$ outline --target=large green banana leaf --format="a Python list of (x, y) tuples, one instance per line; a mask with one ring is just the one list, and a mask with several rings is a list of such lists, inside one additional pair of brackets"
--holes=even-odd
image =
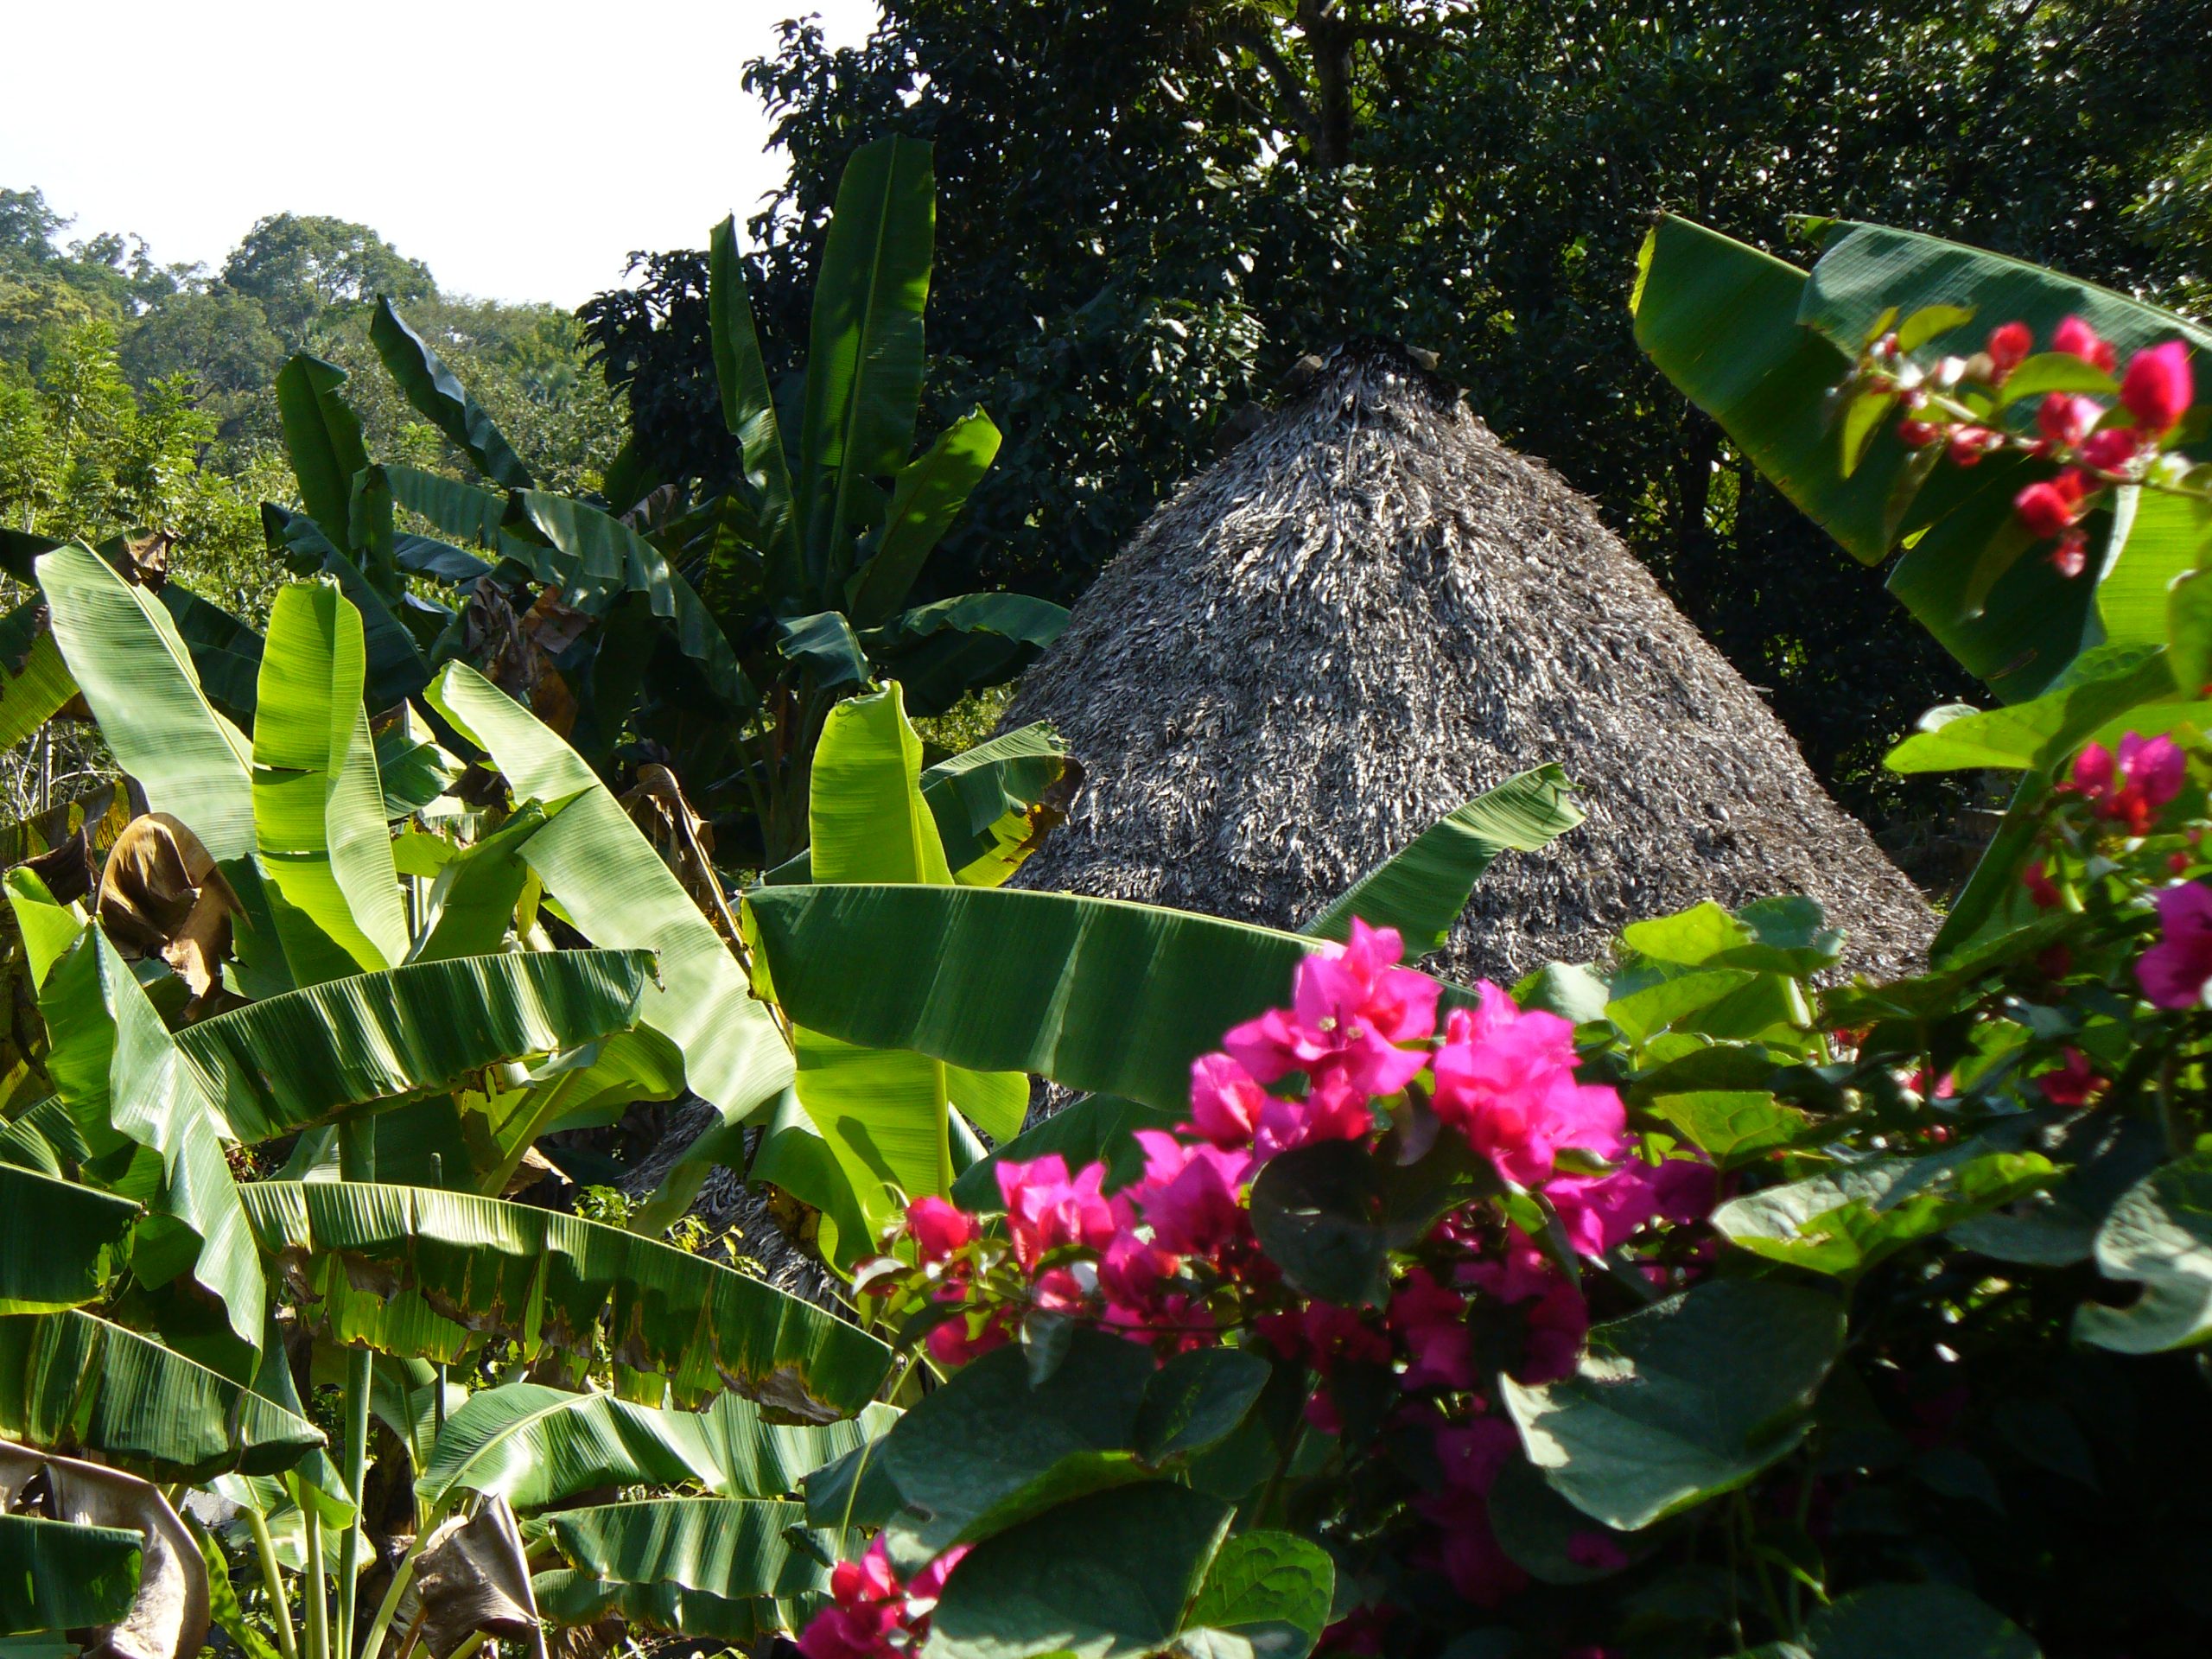
[(503, 948), (530, 874), (522, 856), (522, 846), (545, 823), (543, 808), (526, 803), (495, 830), (458, 851), (438, 869), (424, 903), (423, 937), (414, 949), (413, 960), (433, 961), (496, 952)]
[[(918, 780), (957, 884), (982, 887), (1001, 886), (1040, 844), (1050, 830), (1061, 822), (1084, 775), (1052, 727), (1039, 721), (988, 741), (925, 770)], [(768, 885), (798, 885), (813, 880), (810, 850), (803, 851), (762, 877)]]
[(135, 1529), (74, 1524), (28, 1515), (0, 1514), (0, 1637), (95, 1626), (118, 1622), (128, 1613), (137, 1595), (145, 1540)]
[(709, 690), (734, 712), (750, 709), (760, 701), (718, 624), (696, 592), (671, 567), (660, 550), (619, 519), (569, 497), (534, 490), (519, 492), (514, 499), (524, 520), (550, 545), (511, 544), (507, 556), (525, 563), (537, 579), (561, 588), (563, 603), (597, 615), (625, 593), (642, 594), (652, 614), (673, 624), (679, 650), (696, 665)]
[(906, 689), (911, 707), (918, 715), (942, 714), (969, 690), (1011, 679), (1050, 645), (1067, 625), (1069, 612), (1056, 604), (1026, 595), (986, 593), (963, 595), (909, 609), (867, 633), (862, 642), (881, 676), (898, 678)]
[(0, 1314), (52, 1312), (93, 1302), (102, 1297), (142, 1208), (120, 1196), (11, 1164), (0, 1164)]
[(761, 1499), (694, 1497), (647, 1499), (560, 1511), (547, 1517), (546, 1528), (561, 1555), (577, 1569), (605, 1581), (643, 1585), (662, 1584), (733, 1602), (764, 1598), (791, 1598), (827, 1589), (830, 1562), (840, 1554), (836, 1533), (809, 1528), (804, 1504)]
[(885, 510), (873, 478), (892, 476), (905, 466), (912, 444), (924, 370), (924, 323), (934, 240), (934, 180), (931, 145), (894, 135), (863, 145), (853, 153), (840, 183), (813, 300), (800, 473), (801, 514), (810, 592), (826, 601), (850, 573), (855, 537), (877, 527)]
[(655, 1409), (603, 1394), (572, 1392), (530, 1382), (516, 1382), (478, 1392), (451, 1416), (416, 1485), (419, 1498), (447, 1507), (462, 1490), (501, 1495), (519, 1510), (544, 1507), (601, 1485), (676, 1485), (692, 1481), (723, 1497), (779, 1497), (796, 1491), (803, 1476), (887, 1431), (899, 1414), (887, 1406), (870, 1405), (859, 1418), (817, 1427), (769, 1425), (752, 1402), (724, 1393), (704, 1412)]
[(340, 393), (347, 376), (342, 368), (303, 353), (293, 356), (278, 373), (275, 385), (284, 442), (307, 512), (333, 543), (345, 548), (353, 546), (350, 532), (353, 480), (370, 464), (359, 423)]
[[(1847, 471), (1840, 421), (1829, 397), (1884, 318), (1943, 306), (1974, 320), (1939, 344), (1963, 353), (1999, 322), (2022, 320), (2043, 340), (2066, 315), (2081, 315), (2123, 353), (2179, 335), (2201, 353), (2212, 349), (2212, 336), (2170, 313), (2038, 267), (1913, 232), (1849, 223), (1831, 227), (1810, 275), (1707, 229), (1669, 217), (1646, 239), (1632, 302), (1637, 340), (1657, 365), (1798, 505), (1864, 563), (1878, 563), (1902, 543), (1907, 550), (1890, 575), (1889, 588), (1962, 663), (2009, 702), (2044, 690), (2080, 650), (2143, 625), (2131, 606), (2102, 607), (2099, 582), (2067, 579), (2035, 556), (2014, 524), (2011, 499), (2038, 464), (2000, 454), (1970, 470), (1936, 465), (1884, 429)], [(2130, 548), (2131, 526), (2116, 519), (2100, 580), (2125, 569), (2132, 588), (2159, 590), (2177, 569), (2154, 547)]]
[(267, 1290), (222, 1142), (226, 1125), (221, 1096), (185, 1057), (133, 974), (101, 929), (94, 925), (49, 969), (38, 996), (52, 1045), (47, 1067), (68, 1114), (96, 1152), (110, 1139), (154, 1154), (129, 1159), (142, 1172), (118, 1188), (154, 1211), (132, 1243), (135, 1276), (151, 1287), (188, 1273), (222, 1311), (233, 1349), (250, 1353), (260, 1344)]
[(512, 500), (511, 495), (407, 466), (385, 465), (377, 468), (397, 504), (428, 520), (447, 534), (461, 538), (464, 543), (503, 554), (520, 547), (523, 538), (505, 529)]
[[(291, 584), (276, 594), (263, 656), (253, 744), (253, 790), (257, 847), (267, 879), (283, 901), (275, 912), (280, 938), (303, 924), (338, 946), (360, 971), (391, 968), (406, 957), (409, 944), (372, 738), (363, 701), (366, 655), (360, 615), (332, 583)], [(287, 941), (286, 956), (296, 969), (306, 955)]]
[(0, 748), (11, 748), (33, 734), (75, 693), (76, 686), (48, 625), (42, 604), (35, 599), (0, 620)]
[[(889, 1350), (857, 1327), (734, 1269), (620, 1230), (535, 1207), (427, 1189), (339, 1182), (261, 1182), (245, 1189), (246, 1205), (264, 1249), (313, 1259), (334, 1335), (391, 1348), (398, 1337), (436, 1339), (421, 1357), (453, 1361), (479, 1344), (472, 1332), (511, 1338), (531, 1357), (551, 1348), (580, 1364), (594, 1358), (600, 1340), (620, 1366), (665, 1377), (680, 1399), (699, 1400), (728, 1386), (804, 1421), (825, 1421), (855, 1413), (868, 1402), (888, 1370)], [(359, 1290), (365, 1283), (413, 1293), (412, 1312), (403, 1297)]]
[(71, 545), (45, 554), (37, 560), (38, 578), (51, 613), (54, 638), (120, 766), (143, 786), (151, 809), (172, 814), (190, 826), (217, 861), (245, 857), (255, 849), (250, 743), (207, 702), (188, 651), (165, 608), (88, 550)]
[[(773, 398), (760, 350), (757, 328), (736, 245), (734, 215), (715, 226), (710, 238), (709, 304), (711, 346), (726, 428), (738, 440), (744, 475), (760, 499), (757, 538), (766, 555), (766, 596), (772, 603), (798, 595), (803, 562), (793, 491)], [(705, 585), (707, 601), (719, 614), (735, 620), (729, 601), (733, 568), (721, 558), (710, 557)]]
[[(366, 696), (372, 711), (387, 709), (419, 693), (430, 674), (419, 644), (394, 611), (395, 604), (404, 610), (410, 601), (380, 591), (350, 556), (340, 550), (312, 518), (265, 501), (261, 505), (265, 542), (301, 574), (320, 574), (333, 580), (361, 615), (366, 645)], [(365, 485), (374, 484), (376, 499), (390, 502), (381, 468), (363, 474)], [(397, 539), (392, 543), (396, 582)]]
[(1364, 875), (1299, 931), (1307, 936), (1340, 941), (1349, 937), (1351, 918), (1400, 931), (1412, 958), (1441, 948), (1484, 872), (1502, 850), (1535, 852), (1583, 821), (1584, 814), (1570, 798), (1573, 786), (1559, 766), (1548, 765), (1517, 775), (1459, 807), (1421, 832), (1407, 847)]
[(856, 626), (866, 627), (889, 620), (903, 606), (925, 563), (992, 465), (1001, 444), (1001, 433), (980, 408), (945, 428), (920, 456), (898, 471), (889, 508), (872, 552), (847, 584), (849, 612)]
[(911, 1048), (976, 1071), (1027, 1071), (1066, 1084), (1176, 1109), (1187, 1103), (1190, 1064), (1217, 1046), (1224, 1030), (1287, 1000), (1297, 963), (1319, 942), (1194, 913), (1072, 895), (960, 887), (821, 886), (758, 888), (747, 896), (781, 1002), (794, 1021), (868, 1048)]
[(531, 475), (486, 411), (476, 403), (432, 348), (398, 315), (387, 298), (380, 296), (368, 324), (372, 343), (410, 404), (469, 456), (480, 470), (504, 488), (528, 489), (533, 484)]
[(664, 1581), (625, 1582), (602, 1579), (568, 1567), (539, 1573), (532, 1580), (533, 1597), (542, 1617), (557, 1625), (594, 1624), (609, 1617), (619, 1617), (626, 1624), (734, 1644), (750, 1644), (765, 1635), (800, 1630), (827, 1597), (817, 1592), (792, 1598), (752, 1598), (728, 1599)]
[(175, 1039), (218, 1100), (234, 1135), (249, 1145), (334, 1119), (353, 1107), (452, 1089), (486, 1066), (552, 1051), (575, 1048), (628, 1028), (638, 1020), (653, 963), (643, 950), (564, 950), (474, 957), (427, 963), (326, 982), (248, 1005), (184, 1027)]
[(601, 946), (649, 948), (659, 953), (659, 983), (646, 993), (639, 1019), (683, 1052), (690, 1088), (715, 1106), (728, 1128), (779, 1096), (793, 1077), (791, 1051), (766, 1007), (757, 1001), (730, 946), (702, 915), (658, 854), (579, 755), (539, 721), (463, 664), (445, 669), (429, 691), (434, 705), (493, 759), (520, 803), (536, 800), (550, 820), (524, 845), (523, 855), (576, 928)]
[(0, 1434), (52, 1450), (90, 1452), (107, 1462), (158, 1480), (199, 1481), (227, 1470), (264, 1474), (283, 1471), (326, 1443), (312, 1422), (131, 1330), (78, 1310), (48, 1314), (0, 1316)]

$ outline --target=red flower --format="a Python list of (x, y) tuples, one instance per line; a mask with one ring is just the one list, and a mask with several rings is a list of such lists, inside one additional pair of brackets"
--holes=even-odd
[(1249, 1145), (1268, 1098), (1259, 1084), (1234, 1058), (1224, 1053), (1211, 1053), (1192, 1062), (1191, 1086), (1192, 1122), (1189, 1128), (1215, 1145), (1225, 1148)]
[(2070, 1045), (2063, 1050), (2063, 1062), (2058, 1069), (2044, 1073), (2036, 1080), (2046, 1098), (2055, 1105), (2074, 1107), (2085, 1105), (2104, 1089), (2104, 1082), (2095, 1073), (2086, 1054)]
[(2015, 512), (2026, 531), (2038, 539), (2058, 536), (2075, 523), (2087, 492), (2082, 474), (2069, 467), (2050, 480), (2030, 484), (2014, 497)]
[(2133, 459), (2141, 446), (2143, 434), (2136, 429), (2115, 427), (2092, 432), (2081, 443), (2081, 454), (2085, 464), (2101, 472), (2114, 473), (2120, 471)]
[(2077, 525), (2062, 532), (2050, 556), (2050, 563), (2064, 578), (2072, 579), (2080, 576), (2086, 568), (2088, 544), (2086, 534)]
[(2049, 878), (2044, 861), (2036, 861), (2030, 863), (2023, 873), (2023, 881), (2036, 908), (2044, 910), (2054, 908), (2062, 903), (2063, 895), (2055, 883)]
[(2088, 397), (2064, 392), (2055, 392), (2044, 397), (2037, 409), (2037, 428), (2050, 443), (2072, 448), (2079, 445), (2105, 412), (2103, 407)]
[(2186, 345), (2173, 340), (2135, 354), (2130, 362), (2120, 391), (2121, 402), (2145, 431), (2158, 435), (2171, 429), (2186, 413), (2193, 399), (2192, 375)]
[(2123, 823), (2131, 836), (2146, 835), (2158, 810), (2178, 796), (2185, 779), (2185, 758), (2170, 738), (2162, 735), (2146, 740), (2132, 732), (2122, 737), (2117, 756), (2093, 741), (2078, 755), (2069, 780), (2059, 787), (2063, 791), (2079, 793), (2092, 804), (2098, 817)]
[(1936, 442), (1942, 434), (1942, 428), (1923, 421), (1908, 419), (1899, 423), (1897, 430), (1898, 437), (1908, 448), (1924, 448)]
[(2032, 333), (2024, 322), (2014, 320), (1994, 329), (1989, 336), (1986, 349), (1993, 365), (1993, 383), (1999, 384), (2031, 353), (2033, 343)]
[(2055, 352), (2075, 355), (2108, 374), (2117, 366), (2114, 347), (2097, 335), (2092, 327), (2077, 315), (2069, 315), (2062, 321), (2052, 337), (2052, 348)]
[(918, 1257), (924, 1264), (942, 1261), (966, 1245), (976, 1236), (977, 1220), (942, 1198), (932, 1196), (921, 1198), (907, 1208), (906, 1229), (916, 1242)]

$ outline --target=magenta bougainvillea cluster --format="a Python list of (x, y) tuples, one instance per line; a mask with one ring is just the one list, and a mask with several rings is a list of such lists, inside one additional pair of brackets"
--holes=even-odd
[[(1408, 1547), (1477, 1605), (1492, 1605), (1526, 1580), (1491, 1535), (1485, 1498), (1515, 1440), (1484, 1382), (1498, 1371), (1534, 1384), (1572, 1372), (1589, 1322), (1576, 1262), (1596, 1260), (1662, 1220), (1695, 1220), (1714, 1202), (1715, 1171), (1695, 1155), (1664, 1156), (1632, 1135), (1617, 1090), (1579, 1080), (1571, 1023), (1483, 983), (1475, 1003), (1439, 1016), (1440, 982), (1402, 967), (1399, 934), (1354, 922), (1349, 943), (1317, 952), (1298, 968), (1293, 1004), (1235, 1027), (1192, 1068), (1188, 1118), (1171, 1129), (1138, 1131), (1142, 1173), (1116, 1192), (1099, 1161), (1072, 1170), (1056, 1154), (995, 1166), (1004, 1217), (986, 1219), (934, 1197), (912, 1204), (893, 1253), (862, 1264), (855, 1285), (869, 1306), (912, 1325), (923, 1310), (927, 1355), (948, 1372), (1053, 1319), (1081, 1322), (1150, 1346), (1161, 1359), (1190, 1347), (1235, 1342), (1310, 1368), (1317, 1382), (1304, 1409), (1314, 1428), (1335, 1435), (1354, 1413), (1425, 1441), (1443, 1479), (1406, 1506), (1418, 1533)], [(1387, 1294), (1373, 1306), (1344, 1306), (1300, 1294), (1261, 1246), (1252, 1216), (1252, 1184), (1274, 1159), (1332, 1141), (1374, 1149), (1448, 1135), (1462, 1137), (1484, 1180), (1484, 1195), (1452, 1206), (1393, 1258)], [(845, 1590), (801, 1643), (810, 1659), (892, 1651), (854, 1641), (901, 1604), (885, 1567)], [(1658, 1289), (1675, 1288), (1700, 1263), (1650, 1259), (1639, 1268)], [(1598, 1564), (1616, 1548), (1595, 1528), (1572, 1545)]]
[[(1928, 368), (1905, 359), (1895, 332), (1873, 340), (1859, 368), (1859, 382), (1877, 394), (1894, 395), (1904, 413), (1896, 429), (1902, 442), (1916, 448), (1938, 448), (1955, 464), (1972, 467), (1994, 450), (2011, 450), (2057, 463), (2056, 474), (2023, 486), (2013, 498), (2016, 520), (2031, 537), (2051, 543), (2050, 561), (2067, 576), (2079, 575), (2086, 567), (2088, 541), (2082, 520), (2117, 485), (2161, 481), (2157, 470), (2194, 397), (2188, 346), (2176, 340), (2133, 353), (2122, 374), (2114, 347), (2079, 316), (2068, 316), (2056, 328), (2040, 356), (2029, 325), (2014, 320), (1993, 330), (1983, 350), (1968, 357), (1947, 356)], [(2005, 409), (2035, 396), (2035, 430), (2011, 430), (1997, 418)]]

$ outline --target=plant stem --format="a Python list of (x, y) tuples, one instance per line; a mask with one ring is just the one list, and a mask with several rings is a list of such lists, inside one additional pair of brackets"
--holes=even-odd
[(372, 1354), (364, 1346), (348, 1351), (344, 1399), (344, 1476), (347, 1492), (355, 1505), (356, 1518), (340, 1540), (334, 1659), (346, 1659), (352, 1650), (355, 1621), (360, 1543), (365, 1520), (363, 1496), (365, 1480)]
[(319, 1513), (310, 1503), (302, 1503), (305, 1535), (304, 1569), (301, 1581), (305, 1626), (305, 1659), (331, 1659), (328, 1632), (328, 1607), (324, 1576), (324, 1560), (321, 1527)]
[[(418, 1559), (435, 1527), (444, 1518), (442, 1506), (434, 1504), (429, 1515), (419, 1527), (416, 1539), (394, 1573), (391, 1583), (365, 1633), (361, 1649), (362, 1659), (374, 1659), (407, 1589), (410, 1586)], [(412, 1644), (416, 1632), (411, 1629), (403, 1647)], [(418, 1612), (416, 1626), (422, 1622)]]
[(249, 1508), (244, 1510), (251, 1533), (282, 1659), (300, 1659), (295, 1630), (273, 1541), (265, 1516), (257, 1510)]

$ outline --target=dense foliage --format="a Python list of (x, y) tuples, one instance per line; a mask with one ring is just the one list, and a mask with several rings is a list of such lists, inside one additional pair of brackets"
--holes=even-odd
[[(1071, 598), (1157, 500), (1235, 435), (1236, 411), (1269, 396), (1297, 358), (1368, 329), (1431, 349), (1505, 440), (1546, 459), (1590, 494), (1696, 621), (1774, 704), (1845, 804), (1876, 817), (1910, 793), (1878, 760), (1924, 707), (1958, 695), (1956, 671), (1763, 481), (1755, 466), (1649, 373), (1621, 314), (1630, 257), (1649, 212), (1674, 208), (1783, 248), (1789, 212), (1847, 213), (1944, 233), (2186, 302), (2205, 235), (2202, 7), (2194, 0), (1990, 7), (1955, 0), (1778, 10), (1691, 1), (1655, 7), (1105, 0), (1071, 8), (893, 0), (865, 46), (832, 51), (804, 24), (751, 74), (795, 163), (787, 193), (757, 223), (756, 299), (770, 337), (794, 340), (836, 170), (854, 144), (892, 130), (935, 140), (941, 157), (940, 288), (931, 316), (940, 421), (982, 403), (1007, 435), (998, 467), (948, 545), (944, 579)], [(628, 388), (640, 436), (690, 464), (715, 418), (703, 323), (704, 253), (664, 252), (647, 262), (643, 287), (586, 308), (612, 379)], [(1317, 111), (1327, 108), (1350, 137), (1316, 144)]]

